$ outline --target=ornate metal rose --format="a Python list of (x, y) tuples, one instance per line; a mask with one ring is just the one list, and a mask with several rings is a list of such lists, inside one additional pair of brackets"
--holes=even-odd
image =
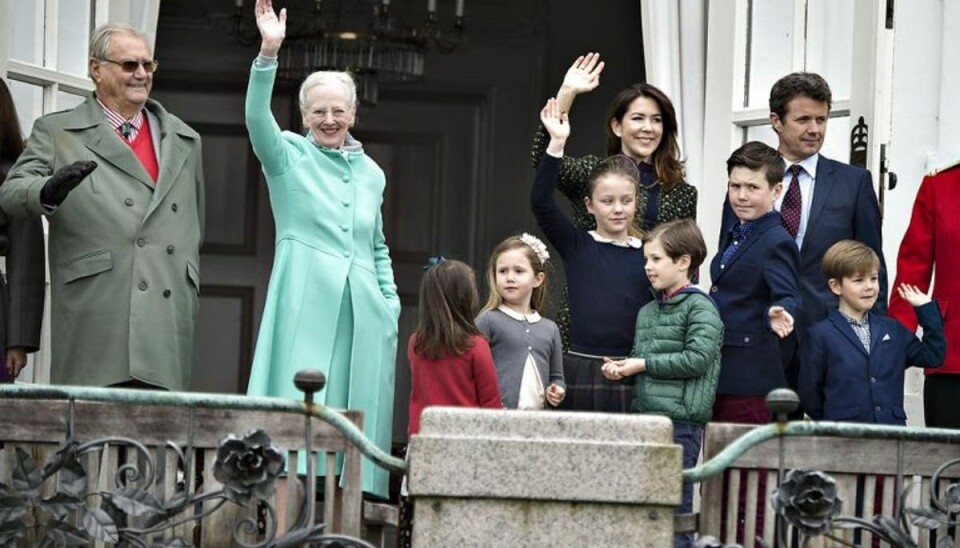
[(789, 471), (777, 490), (773, 494), (774, 510), (805, 535), (821, 535), (830, 530), (833, 518), (837, 516), (842, 506), (842, 500), (837, 497), (836, 483), (832, 478), (821, 472), (798, 469)]
[(214, 467), (214, 476), (223, 486), (225, 495), (231, 500), (242, 501), (252, 496), (261, 499), (271, 496), (275, 490), (276, 478), (284, 467), (284, 456), (282, 451), (271, 444), (269, 436), (261, 430), (255, 430), (246, 434), (242, 440), (230, 434), (220, 442)]

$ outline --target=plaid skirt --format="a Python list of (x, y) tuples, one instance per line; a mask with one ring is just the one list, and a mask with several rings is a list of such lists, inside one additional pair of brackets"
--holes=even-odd
[(622, 380), (612, 381), (605, 378), (601, 371), (604, 360), (570, 353), (565, 353), (564, 358), (564, 375), (566, 386), (566, 397), (558, 409), (572, 411), (587, 411), (621, 413), (629, 412), (633, 394), (633, 386)]

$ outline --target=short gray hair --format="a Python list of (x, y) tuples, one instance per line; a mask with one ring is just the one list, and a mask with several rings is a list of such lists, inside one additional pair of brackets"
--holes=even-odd
[(315, 87), (322, 85), (339, 84), (344, 86), (347, 90), (350, 106), (357, 106), (357, 90), (355, 82), (350, 73), (341, 71), (316, 71), (309, 75), (302, 83), (299, 92), (299, 103), (301, 111), (306, 107), (308, 92)]
[(102, 60), (106, 59), (109, 48), (111, 36), (115, 33), (123, 33), (132, 35), (142, 39), (149, 47), (149, 40), (146, 34), (138, 28), (127, 24), (119, 23), (111, 23), (107, 22), (94, 30), (90, 39), (89, 54), (92, 59)]

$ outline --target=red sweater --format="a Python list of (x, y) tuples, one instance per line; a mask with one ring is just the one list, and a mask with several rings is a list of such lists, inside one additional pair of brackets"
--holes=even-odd
[(156, 183), (159, 175), (159, 167), (147, 116), (144, 116), (143, 123), (136, 137), (133, 141), (127, 143), (137, 157), (152, 180)]
[(414, 352), (415, 332), (409, 340), (407, 352), (411, 370), (411, 389), (408, 433), (412, 435), (418, 433), (420, 428), (420, 416), (425, 407), (432, 406), (471, 407), (482, 408), (502, 408), (501, 397), (494, 363), (488, 343), (482, 336), (476, 335), (471, 338), (472, 346), (462, 355), (448, 356), (433, 361)]

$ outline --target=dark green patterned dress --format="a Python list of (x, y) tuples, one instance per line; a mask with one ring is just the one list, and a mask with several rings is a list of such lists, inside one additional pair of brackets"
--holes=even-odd
[[(563, 156), (557, 189), (571, 202), (574, 223), (579, 228), (587, 231), (596, 229), (595, 218), (589, 214), (583, 201), (590, 173), (603, 159), (592, 154), (578, 158)], [(697, 189), (686, 182), (682, 182), (658, 197), (658, 211), (648, 213), (648, 203), (652, 193), (650, 189), (641, 186), (638, 196), (636, 216), (639, 225), (643, 226), (645, 218), (655, 219), (654, 225), (684, 218), (696, 219)], [(570, 315), (567, 290), (564, 286), (556, 317), (556, 321), (560, 330), (565, 352), (569, 347)], [(550, 138), (542, 124), (535, 134), (531, 156), (532, 165), (535, 169), (546, 150)]]

